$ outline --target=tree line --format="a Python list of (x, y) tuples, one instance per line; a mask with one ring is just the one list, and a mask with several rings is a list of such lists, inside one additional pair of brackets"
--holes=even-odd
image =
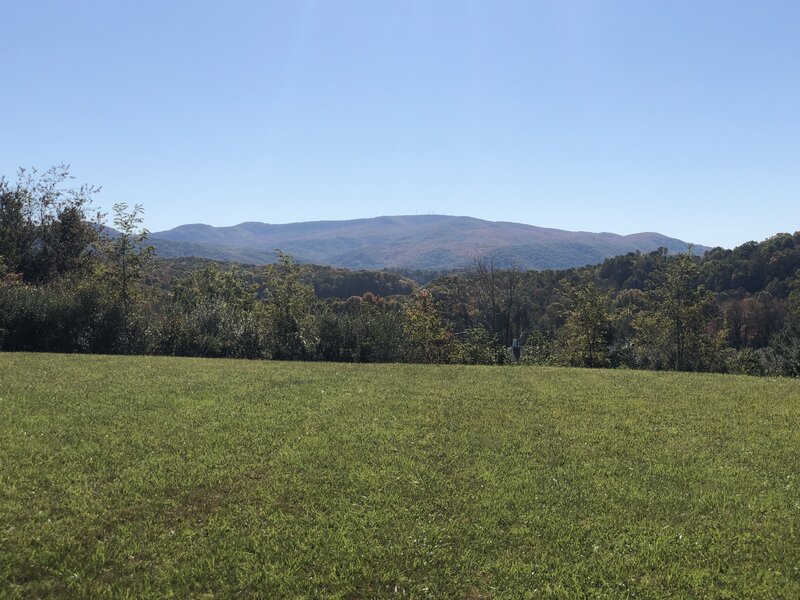
[(509, 363), (512, 339), (522, 341), (522, 363), (533, 364), (770, 374), (800, 376), (800, 233), (777, 235), (761, 243), (750, 242), (733, 250), (713, 249), (700, 258), (688, 253), (670, 257), (665, 250), (614, 257), (594, 266), (560, 271), (528, 271), (496, 267), (491, 256), (477, 257), (472, 269), (422, 277), (423, 286), (395, 274), (356, 272), (298, 264), (288, 255), (277, 250), (276, 262), (263, 268), (242, 268), (205, 261), (156, 261), (142, 224), (142, 206), (114, 205), (113, 230), (104, 226), (105, 215), (89, 215), (94, 187), (71, 187), (68, 167), (61, 165), (42, 173), (20, 170), (15, 181), (0, 178), (0, 350), (149, 354), (329, 361), (500, 364)]

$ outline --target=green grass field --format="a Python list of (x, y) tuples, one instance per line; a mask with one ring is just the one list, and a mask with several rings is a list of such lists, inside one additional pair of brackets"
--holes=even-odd
[(799, 598), (800, 587), (800, 381), (709, 375), (507, 367), (317, 364), (161, 358), (0, 354), (0, 598), (125, 597), (137, 598), (348, 597), (576, 598), (580, 597)]

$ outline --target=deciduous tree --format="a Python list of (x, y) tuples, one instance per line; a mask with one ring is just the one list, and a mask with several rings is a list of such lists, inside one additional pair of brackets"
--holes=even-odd
[(593, 281), (575, 285), (564, 279), (561, 284), (566, 300), (565, 323), (560, 336), (559, 344), (562, 356), (573, 366), (601, 367), (610, 365), (608, 349), (612, 332), (611, 297), (609, 293), (602, 292)]
[(307, 268), (297, 264), (289, 254), (276, 250), (278, 262), (265, 267), (264, 303), (264, 317), (265, 331), (272, 357), (276, 359), (306, 359), (313, 356), (314, 342), (312, 335), (312, 305), (315, 297), (313, 287), (302, 280)]
[(694, 370), (702, 367), (704, 345), (709, 345), (713, 340), (705, 339), (705, 330), (710, 318), (710, 310), (713, 294), (698, 283), (700, 270), (697, 259), (687, 252), (668, 261), (665, 267), (656, 273), (649, 291), (648, 308), (638, 315), (636, 323), (636, 338), (637, 347), (645, 365), (676, 370)]

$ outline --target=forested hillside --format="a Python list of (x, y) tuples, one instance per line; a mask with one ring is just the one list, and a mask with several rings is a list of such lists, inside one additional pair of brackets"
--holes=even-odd
[(0, 350), (111, 353), (146, 353), (197, 356), (377, 362), (506, 363), (513, 339), (522, 341), (522, 363), (773, 374), (800, 376), (800, 233), (784, 233), (730, 250), (713, 249), (701, 257), (688, 253), (670, 255), (666, 249), (628, 253), (585, 268), (541, 271), (499, 268), (504, 263), (490, 252), (477, 257), (469, 268), (436, 276), (417, 273), (424, 286), (398, 274), (376, 271), (353, 271), (297, 264), (290, 255), (278, 250), (275, 264), (245, 267), (196, 259), (156, 260), (141, 225), (141, 206), (116, 205), (113, 237), (88, 220), (92, 188), (66, 188), (67, 170), (55, 168), (43, 174), (24, 175), (15, 183), (0, 179)]
[[(193, 256), (219, 260), (261, 264), (275, 262), (274, 247), (289, 253), (299, 262), (358, 269), (410, 269), (439, 270), (470, 267), (478, 255), (490, 253), (498, 267), (516, 267), (524, 269), (565, 268), (595, 264), (606, 258), (636, 250), (647, 252), (663, 247), (674, 253), (685, 252), (689, 246), (686, 242), (651, 232), (628, 235), (568, 231), (507, 222), (492, 222), (474, 218), (442, 215), (411, 215), (337, 221), (315, 221), (303, 223), (273, 224), (250, 222), (228, 227), (215, 227), (201, 224), (185, 225), (152, 234), (151, 240), (160, 255), (167, 258)], [(695, 246), (695, 253), (702, 253), (703, 247)]]

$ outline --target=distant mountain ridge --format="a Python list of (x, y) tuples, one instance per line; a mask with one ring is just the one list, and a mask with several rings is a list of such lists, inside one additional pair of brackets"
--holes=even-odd
[[(430, 270), (442, 270), (470, 266), (478, 256), (492, 256), (495, 266), (502, 268), (514, 265), (524, 269), (561, 269), (599, 263), (604, 259), (637, 250), (649, 252), (664, 246), (671, 253), (685, 252), (689, 246), (686, 242), (654, 232), (621, 235), (610, 233), (574, 232), (509, 222), (496, 222), (461, 216), (420, 215), (416, 216), (393, 216), (337, 221), (317, 221), (283, 224), (247, 222), (227, 227), (193, 224), (182, 225), (170, 230), (152, 233), (149, 238), (160, 256), (167, 258), (188, 256), (257, 264), (273, 262), (276, 247), (294, 256), (297, 261), (354, 269), (400, 268)], [(703, 253), (709, 247), (694, 245), (694, 252)]]

